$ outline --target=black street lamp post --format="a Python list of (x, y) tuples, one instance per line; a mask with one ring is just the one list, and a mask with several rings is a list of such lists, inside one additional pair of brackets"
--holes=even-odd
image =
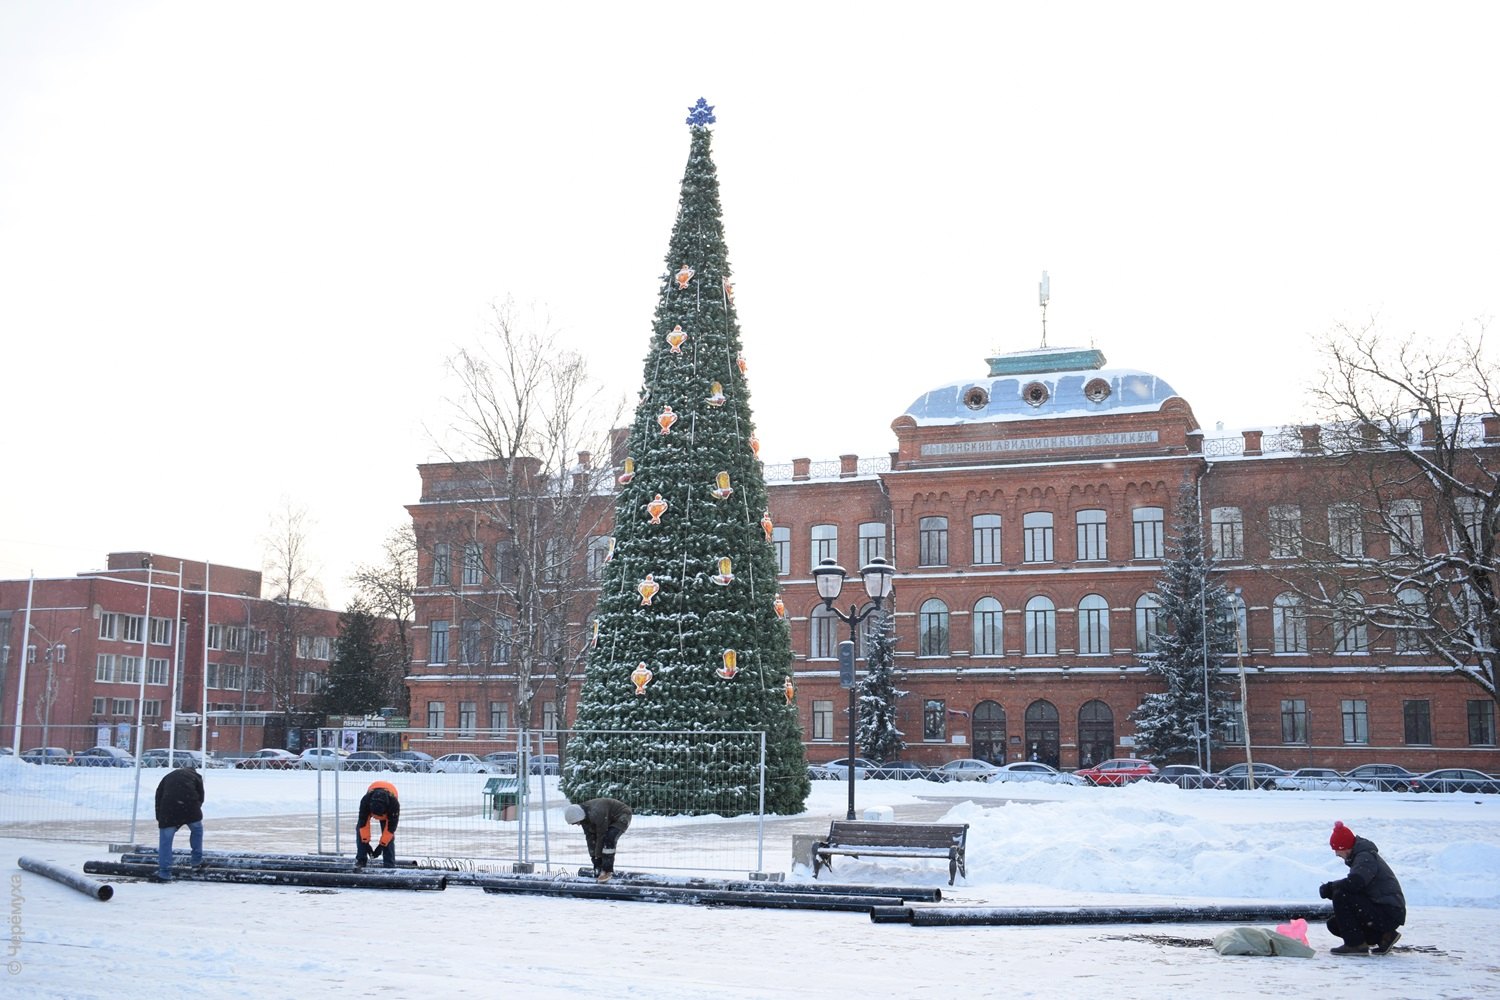
[(883, 558), (876, 557), (860, 571), (867, 594), (873, 603), (862, 612), (853, 604), (847, 613), (841, 611), (833, 604), (840, 594), (846, 577), (845, 570), (831, 559), (823, 559), (813, 571), (818, 592), (828, 610), (840, 620), (849, 625), (850, 633), (846, 665), (841, 654), (841, 682), (846, 682), (849, 691), (848, 786), (848, 820), (855, 820), (856, 736), (857, 729), (856, 686), (854, 681), (853, 658), (857, 637), (856, 626), (880, 609), (891, 594), (895, 568)]

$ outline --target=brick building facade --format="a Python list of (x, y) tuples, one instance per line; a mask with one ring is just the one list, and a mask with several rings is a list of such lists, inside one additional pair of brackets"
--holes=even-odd
[[(289, 610), (261, 597), (261, 572), (142, 552), (109, 553), (106, 569), (70, 577), (0, 581), (0, 724), (6, 745), (57, 746), (76, 751), (103, 742), (134, 751), (137, 723), (144, 729), (143, 747), (202, 748), (206, 712), (210, 752), (253, 752), (264, 746), (288, 746), (287, 711), (298, 716), (321, 689), (339, 627), (337, 611), (298, 606)], [(284, 668), (278, 668), (277, 637), (289, 625), (295, 626)], [(16, 727), (18, 692), (22, 726)]]

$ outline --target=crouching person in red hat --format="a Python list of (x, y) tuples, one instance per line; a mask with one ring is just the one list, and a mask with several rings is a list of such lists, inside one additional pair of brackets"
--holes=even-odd
[[(356, 834), (357, 842), (355, 868), (361, 869), (366, 866), (368, 858), (379, 858), (383, 855), (385, 868), (395, 868), (394, 837), (399, 820), (400, 808), (396, 787), (384, 780), (371, 783), (360, 802)], [(372, 824), (378, 821), (381, 827), (378, 846), (372, 843)]]
[(1330, 846), (1349, 868), (1349, 874), (1342, 879), (1325, 883), (1319, 889), (1320, 896), (1333, 902), (1334, 916), (1327, 924), (1329, 931), (1342, 939), (1344, 943), (1331, 949), (1332, 954), (1347, 955), (1387, 954), (1401, 936), (1398, 929), (1405, 923), (1406, 911), (1404, 896), (1399, 882), (1373, 842), (1357, 836), (1341, 822), (1336, 822), (1329, 841)]

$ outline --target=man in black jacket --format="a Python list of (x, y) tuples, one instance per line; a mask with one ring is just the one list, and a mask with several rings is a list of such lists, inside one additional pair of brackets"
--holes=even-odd
[(154, 882), (168, 882), (172, 880), (171, 867), (173, 843), (178, 828), (186, 824), (190, 832), (191, 862), (195, 868), (203, 864), (203, 818), (202, 807), (205, 797), (203, 782), (198, 770), (186, 767), (171, 770), (159, 783), (155, 795), (155, 813), (159, 828), (158, 872), (149, 879)]
[(585, 833), (588, 851), (599, 882), (607, 882), (613, 874), (616, 846), (619, 838), (629, 826), (633, 811), (622, 801), (611, 798), (594, 798), (579, 804), (570, 804), (563, 810), (566, 823), (581, 825)]
[(1330, 949), (1333, 954), (1346, 955), (1387, 954), (1401, 936), (1398, 929), (1405, 922), (1406, 914), (1404, 895), (1399, 882), (1372, 842), (1356, 835), (1341, 822), (1336, 822), (1329, 842), (1331, 847), (1350, 869), (1347, 877), (1320, 885), (1320, 896), (1333, 902), (1335, 915), (1327, 924), (1329, 931), (1343, 939), (1343, 944)]

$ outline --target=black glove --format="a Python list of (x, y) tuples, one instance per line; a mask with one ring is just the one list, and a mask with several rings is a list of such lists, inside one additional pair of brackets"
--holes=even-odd
[(1340, 889), (1338, 882), (1327, 882), (1319, 886), (1319, 894), (1321, 898), (1331, 900), (1337, 895)]

